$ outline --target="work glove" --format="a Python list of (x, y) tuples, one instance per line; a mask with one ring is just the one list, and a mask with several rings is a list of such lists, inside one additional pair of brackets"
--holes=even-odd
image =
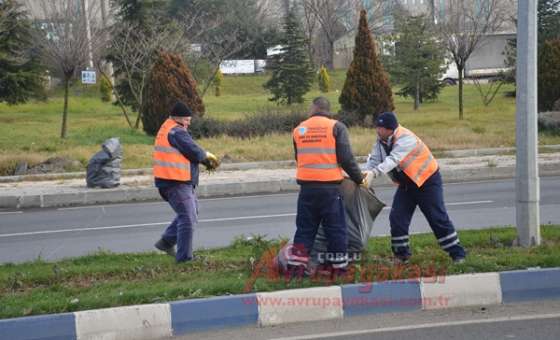
[(219, 167), (220, 163), (219, 159), (213, 154), (209, 152), (206, 152), (206, 157), (201, 163), (205, 166), (208, 171), (212, 171), (217, 169)]
[(378, 177), (382, 174), (381, 173), (378, 169), (374, 168), (374, 169), (364, 172), (364, 177), (363, 181), (361, 185), (369, 189), (373, 183), (373, 179)]

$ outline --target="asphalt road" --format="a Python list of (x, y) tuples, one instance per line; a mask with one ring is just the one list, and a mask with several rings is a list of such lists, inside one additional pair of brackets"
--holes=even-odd
[[(0, 263), (26, 261), (40, 258), (48, 260), (87, 254), (100, 249), (116, 252), (136, 252), (150, 250), (162, 231), (173, 217), (173, 212), (165, 202), (137, 203), (52, 209), (39, 209), (19, 211), (0, 211)], [(227, 245), (238, 235), (262, 234), (268, 237), (291, 237), (295, 230), (296, 193), (209, 199), (200, 200), (200, 221), (196, 231), (194, 243), (196, 248), (217, 247)], [(449, 184), (445, 186), (445, 198), (450, 215), (458, 229), (477, 229), (500, 225), (511, 225), (515, 223), (515, 190), (513, 180)], [(541, 182), (541, 224), (560, 224), (560, 177), (542, 177)], [(374, 223), (373, 235), (387, 235), (389, 208), (386, 208)], [(417, 208), (411, 227), (413, 233), (430, 231), (429, 226)], [(381, 200), (390, 206), (394, 187), (382, 187), (377, 192)]]
[(364, 340), (368, 339), (383, 340), (400, 340), (404, 339), (425, 340), (481, 340), (485, 339), (548, 340), (558, 340), (560, 332), (560, 300), (504, 305), (497, 305), (482, 307), (473, 307), (403, 313), (378, 314), (334, 320), (291, 324), (274, 327), (248, 327), (211, 332), (197, 333), (172, 339), (189, 340), (187, 339), (210, 340), (226, 339), (231, 340), (262, 339), (285, 340), (306, 340), (315, 339), (338, 340), (349, 339)]

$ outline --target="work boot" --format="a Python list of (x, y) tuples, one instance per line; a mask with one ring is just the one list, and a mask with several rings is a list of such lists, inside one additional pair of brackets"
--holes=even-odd
[(159, 240), (154, 244), (155, 248), (168, 254), (169, 256), (176, 257), (176, 253), (174, 245), (171, 244), (167, 241), (162, 238)]

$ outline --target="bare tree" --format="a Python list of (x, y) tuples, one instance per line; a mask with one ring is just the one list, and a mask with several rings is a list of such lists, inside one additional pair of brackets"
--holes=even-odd
[(351, 31), (355, 28), (357, 22), (355, 18), (361, 6), (361, 1), (355, 0), (340, 0), (336, 1), (324, 0), (303, 0), (302, 2), (304, 15), (309, 23), (309, 27), (314, 26), (318, 23), (321, 34), (327, 46), (325, 53), (322, 57), (321, 64), (325, 64), (331, 70), (334, 65), (334, 42)]
[(88, 65), (90, 61), (100, 58), (107, 42), (107, 32), (101, 26), (99, 13), (100, 9), (97, 1), (85, 2), (85, 6), (74, 0), (40, 0), (28, 5), (37, 8), (41, 17), (37, 19), (38, 29), (33, 38), (36, 46), (40, 48), (45, 65), (55, 74), (61, 76), (64, 86), (64, 104), (62, 116), (61, 138), (67, 138), (68, 103), (69, 86), (72, 79), (78, 74), (80, 70)]
[[(464, 73), (467, 62), (473, 52), (483, 44), (487, 34), (498, 31), (510, 16), (511, 9), (508, 8), (509, 0), (448, 0), (445, 10), (445, 16), (437, 18), (437, 26), (445, 47), (456, 65), (458, 72), (459, 82), (458, 86), (459, 96), (459, 119), (463, 119), (463, 91)], [(436, 9), (432, 10), (436, 13)]]
[(334, 45), (337, 40), (346, 35), (356, 30), (359, 16), (359, 11), (363, 8), (368, 12), (369, 19), (368, 24), (373, 32), (378, 33), (383, 29), (384, 10), (388, 5), (392, 8), (399, 2), (392, 0), (379, 0), (367, 2), (367, 7), (364, 7), (365, 2), (358, 0), (339, 0), (335, 1), (327, 0), (302, 0), (305, 33), (309, 44), (308, 49), (312, 55), (312, 59), (332, 69), (334, 65)]
[[(131, 106), (137, 111), (137, 116), (133, 127), (137, 129), (141, 120), (141, 109), (143, 102), (143, 93), (151, 66), (153, 57), (157, 51), (164, 50), (176, 53), (183, 52), (188, 45), (183, 43), (182, 34), (181, 30), (175, 25), (161, 22), (152, 18), (148, 24), (141, 27), (136, 24), (120, 24), (113, 26), (112, 33), (113, 38), (111, 42), (110, 59), (114, 62), (119, 65), (120, 74), (118, 76), (125, 81), (132, 98), (134, 102)], [(121, 107), (125, 116), (127, 116), (125, 105), (123, 105), (118, 91), (114, 91), (117, 101)]]

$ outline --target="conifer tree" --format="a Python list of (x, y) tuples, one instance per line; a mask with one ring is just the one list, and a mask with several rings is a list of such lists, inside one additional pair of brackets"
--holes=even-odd
[(346, 79), (339, 100), (342, 110), (342, 118), (346, 115), (351, 116), (357, 115), (363, 120), (368, 116), (372, 116), (374, 120), (381, 113), (387, 111), (393, 111), (394, 107), (391, 89), (387, 75), (378, 58), (376, 50), (376, 44), (368, 27), (366, 10), (362, 10), (360, 14), (360, 18), (357, 36), (356, 35), (353, 59), (347, 72)]
[(306, 47), (305, 38), (303, 31), (296, 16), (294, 9), (290, 9), (285, 19), (283, 36), (280, 40), (280, 43), (283, 47), (282, 53), (274, 55), (269, 62), (272, 73), (270, 80), (264, 84), (264, 88), (269, 90), (274, 96), (269, 100), (279, 103), (285, 103), (289, 105), (303, 102), (303, 96), (310, 90), (313, 79), (313, 72)]
[(539, 55), (538, 64), (538, 102), (539, 110), (544, 111), (551, 110), (555, 101), (560, 100), (560, 38), (547, 41), (544, 43)]
[(160, 52), (150, 72), (146, 87), (144, 88), (142, 114), (143, 130), (150, 135), (155, 135), (163, 122), (167, 119), (171, 108), (178, 99), (186, 104), (193, 112), (195, 116), (202, 117), (205, 110), (204, 105), (196, 89), (196, 83), (188, 67), (183, 61), (179, 55), (164, 52)]
[(429, 19), (425, 16), (401, 16), (397, 22), (398, 36), (397, 42), (399, 47), (396, 52), (395, 61), (396, 62), (394, 75), (398, 83), (402, 86), (400, 91), (396, 94), (406, 97), (411, 96), (414, 100), (413, 108), (417, 111), (422, 101), (436, 99), (442, 86), (439, 79), (444, 70), (445, 63), (443, 49), (434, 37), (435, 33)]
[(40, 64), (39, 60), (40, 58), (37, 52), (33, 47), (31, 32), (32, 28), (26, 12), (21, 8), (23, 7), (14, 0), (0, 1), (0, 102), (5, 102), (9, 104), (16, 104), (23, 103), (34, 97), (44, 98), (43, 79), (43, 69)]

